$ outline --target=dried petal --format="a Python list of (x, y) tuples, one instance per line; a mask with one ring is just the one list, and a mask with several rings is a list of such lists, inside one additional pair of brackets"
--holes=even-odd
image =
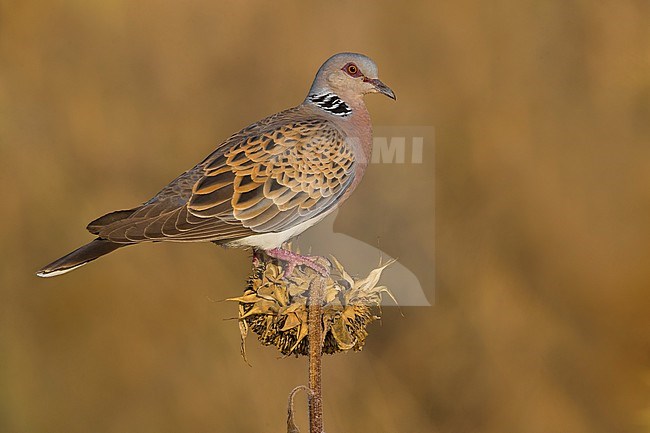
[[(249, 280), (247, 289), (242, 296), (228, 299), (239, 303), (239, 323), (242, 340), (242, 356), (245, 356), (244, 342), (250, 330), (257, 335), (262, 344), (275, 346), (285, 355), (308, 355), (307, 301), (309, 296), (308, 289), (311, 281), (319, 276), (309, 268), (296, 267), (289, 279), (283, 277), (283, 268), (274, 261), (267, 258), (255, 268)], [(380, 306), (382, 293), (392, 296), (386, 287), (377, 285), (383, 271), (391, 262), (385, 264), (374, 270), (365, 278), (356, 280), (347, 273), (342, 265), (335, 257), (331, 257), (331, 261), (320, 260), (325, 265), (333, 267), (332, 273), (326, 282), (322, 315), (324, 341), (323, 351), (330, 354), (350, 350), (362, 350), (367, 335), (366, 326), (378, 318), (370, 312), (371, 306)]]

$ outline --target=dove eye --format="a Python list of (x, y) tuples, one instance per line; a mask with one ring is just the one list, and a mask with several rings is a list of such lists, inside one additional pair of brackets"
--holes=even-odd
[(360, 77), (362, 74), (360, 72), (358, 67), (353, 63), (348, 63), (343, 69), (346, 73), (352, 77)]

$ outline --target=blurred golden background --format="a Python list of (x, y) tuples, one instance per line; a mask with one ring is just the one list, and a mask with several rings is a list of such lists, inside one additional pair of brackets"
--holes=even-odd
[(365, 351), (324, 359), (325, 425), (328, 432), (650, 432), (650, 3), (644, 0), (590, 1), (318, 2), (273, 2), (6, 0), (0, 2), (0, 186), (2, 225), (0, 233), (0, 432), (222, 432), (284, 431), (287, 393), (306, 379), (305, 359), (279, 359), (276, 351), (248, 341), (250, 368), (239, 357), (239, 338), (235, 305), (214, 301), (240, 294), (251, 263), (246, 251), (226, 251), (209, 244), (155, 244), (128, 248), (60, 278), (36, 279), (35, 269), (91, 239), (84, 225), (105, 212), (137, 205), (210, 152), (219, 141), (254, 120), (301, 102), (319, 65), (335, 51), (360, 51), (377, 61), (381, 78), (397, 92), (397, 103), (377, 96), (367, 98), (375, 125), (435, 126), (436, 144), (425, 148), (423, 164), (374, 165), (336, 221), (336, 230), (384, 249), (417, 275), (434, 306), (385, 310), (383, 323), (371, 326)]

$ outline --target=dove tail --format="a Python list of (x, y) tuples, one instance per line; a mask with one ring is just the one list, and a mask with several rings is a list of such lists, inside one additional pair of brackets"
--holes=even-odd
[(36, 275), (40, 277), (51, 277), (63, 274), (85, 265), (85, 264), (128, 244), (121, 244), (112, 242), (104, 239), (96, 238), (96, 239), (49, 264), (37, 271)]

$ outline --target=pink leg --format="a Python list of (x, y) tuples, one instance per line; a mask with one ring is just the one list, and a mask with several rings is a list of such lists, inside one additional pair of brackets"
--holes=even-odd
[(326, 277), (329, 275), (329, 269), (318, 262), (317, 257), (302, 255), (283, 248), (275, 248), (264, 252), (269, 256), (287, 263), (284, 272), (284, 276), (287, 277), (292, 273), (296, 265), (301, 265), (306, 266), (311, 269)]

